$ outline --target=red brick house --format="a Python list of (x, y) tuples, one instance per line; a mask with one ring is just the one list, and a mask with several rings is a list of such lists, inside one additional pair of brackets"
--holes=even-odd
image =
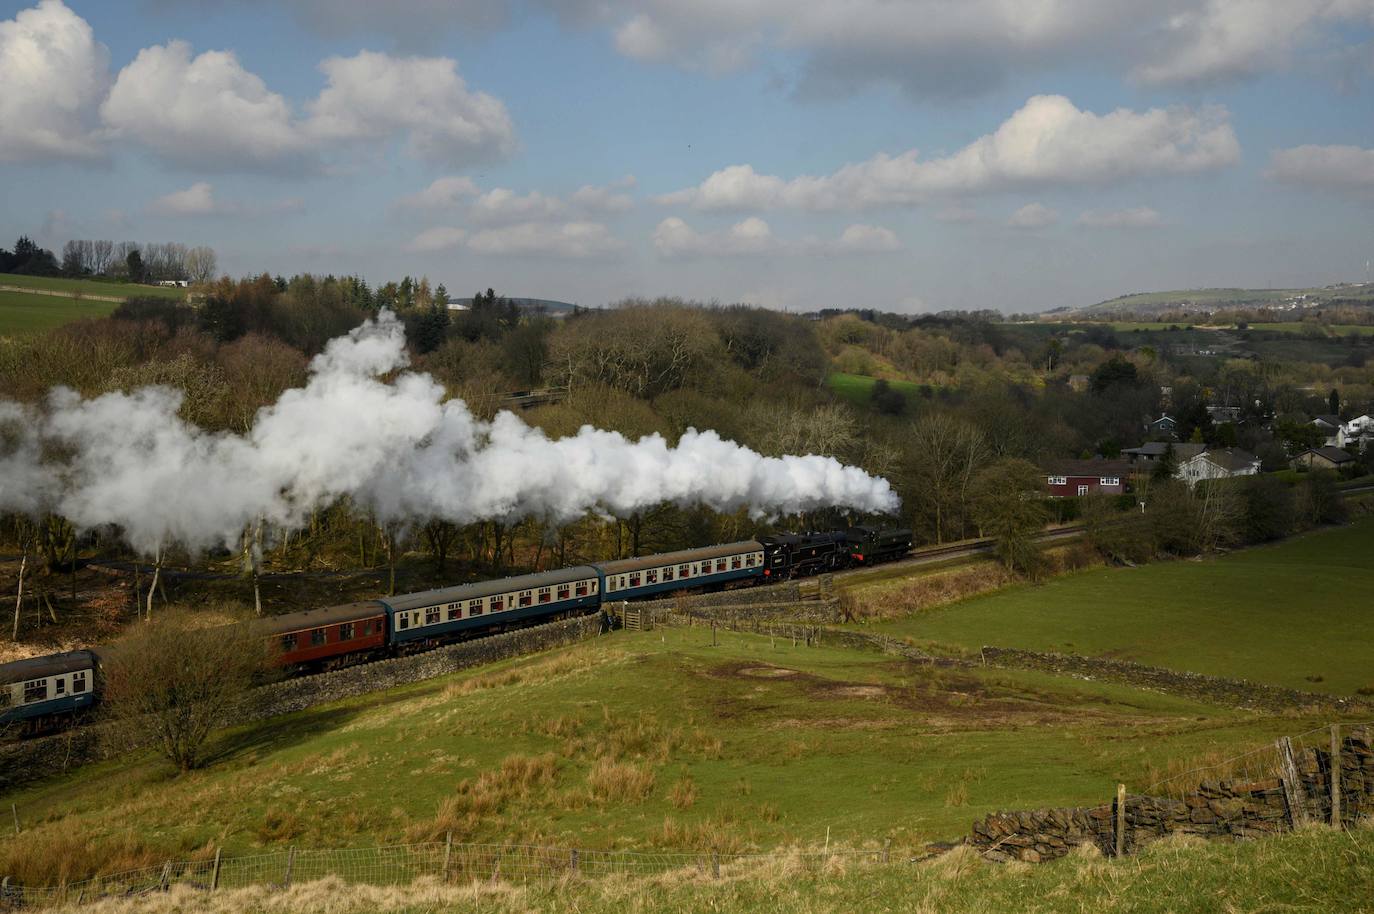
[(1126, 460), (1093, 459), (1089, 460), (1061, 460), (1048, 465), (1044, 472), (1047, 482), (1048, 494), (1052, 497), (1074, 497), (1093, 493), (1120, 494), (1130, 491), (1133, 466)]

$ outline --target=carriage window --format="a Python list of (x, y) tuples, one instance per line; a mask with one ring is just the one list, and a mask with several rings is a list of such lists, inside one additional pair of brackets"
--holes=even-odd
[[(483, 612), (483, 603), (481, 599), (469, 600), (467, 608), (469, 616), (480, 616)], [(495, 601), (496, 608), (499, 608), (499, 601)]]
[(409, 618), (407, 614), (403, 613), (397, 613), (396, 618), (397, 630), (406, 630), (409, 626)]
[(65, 680), (60, 676), (53, 679), (55, 690), (54, 696), (59, 697), (66, 694), (66, 688), (67, 684)]
[(364, 621), (362, 628), (362, 635), (367, 636), (373, 634), (373, 623), (370, 621)]
[(86, 671), (77, 671), (72, 676), (72, 692), (75, 694), (84, 693), (86, 690)]
[(754, 556), (751, 552), (751, 554), (745, 556), (744, 562), (746, 567), (752, 567), (754, 564)]
[(652, 569), (645, 572), (646, 583), (650, 584), (657, 583), (658, 574), (656, 569)]
[(715, 565), (715, 570), (718, 572), (722, 572), (726, 570), (726, 562), (724, 558), (720, 559), (717, 559)]
[(519, 594), (519, 607), (525, 607), (532, 605), (532, 594), (530, 591), (526, 591)]
[(567, 585), (563, 585), (558, 588), (557, 597), (560, 600), (565, 600), (569, 598), (571, 594), (571, 588)]
[(312, 646), (318, 646), (326, 644), (326, 634), (325, 629), (321, 628), (311, 630), (311, 642)]
[(441, 618), (441, 611), (440, 607), (436, 606), (427, 608), (425, 612), (425, 625), (437, 624)]
[(542, 604), (550, 602), (552, 598), (551, 589), (546, 587), (544, 588), (540, 588), (538, 592), (538, 602)]
[(678, 574), (679, 578), (688, 578), (691, 574), (691, 566), (685, 564), (678, 567)]
[(734, 556), (731, 560), (731, 566), (732, 570), (736, 570), (741, 568), (741, 556)]
[(461, 609), (460, 604), (455, 603), (453, 604), (449, 604), (447, 612), (447, 621), (453, 621), (458, 620), (461, 616)]
[(46, 679), (39, 679), (25, 682), (24, 687), (24, 693), (23, 702), (28, 703), (45, 700), (47, 697), (47, 683)]
[(294, 651), (297, 645), (297, 636), (294, 634), (289, 634), (282, 636), (281, 641), (283, 651), (288, 653)]
[(339, 641), (349, 641), (354, 639), (355, 635), (355, 627), (353, 623), (344, 623), (339, 626)]
[(504, 604), (504, 596), (490, 597), (490, 612), (499, 612), (503, 610)]
[(641, 580), (641, 574), (636, 573), (629, 575), (630, 581), (630, 586), (635, 587), (640, 586)]
[(674, 570), (672, 567), (668, 567), (663, 570), (663, 581), (672, 581), (674, 578)]
[(587, 582), (583, 581), (577, 584), (575, 589), (576, 595), (580, 597), (588, 595), (588, 589)]

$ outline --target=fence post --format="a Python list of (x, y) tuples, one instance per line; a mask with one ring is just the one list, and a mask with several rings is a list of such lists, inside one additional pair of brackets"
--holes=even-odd
[(579, 871), (579, 852), (577, 848), (570, 851), (570, 871), (575, 874)]
[(211, 879), (210, 892), (217, 891), (219, 882), (222, 858), (222, 848), (217, 847), (214, 859)]
[(452, 847), (452, 834), (450, 830), (446, 835), (445, 848), (442, 869), (442, 881), (446, 883), (449, 881), (451, 861)]
[(719, 879), (720, 873), (720, 857), (718, 851), (712, 851), (712, 877), (715, 879)]
[(171, 868), (172, 864), (169, 860), (164, 866), (161, 874), (159, 886), (159, 891), (167, 891), (169, 887)]
[(296, 847), (293, 845), (289, 847), (285, 874), (284, 878), (283, 887), (289, 887), (291, 883), (293, 869), (296, 852)]
[(20, 834), (20, 825), (19, 818), (17, 814), (17, 805), (12, 802), (12, 812), (14, 824), (14, 830), (16, 835)]
[(1290, 738), (1285, 736), (1276, 741), (1276, 747), (1279, 753), (1281, 770), (1281, 779), (1289, 812), (1290, 826), (1295, 829), (1308, 821), (1303, 788), (1297, 770)]
[(891, 839), (887, 837), (884, 842), (884, 845), (882, 853), (882, 863), (887, 865), (890, 861), (890, 853)]
[(1331, 809), (1331, 825), (1335, 828), (1342, 827), (1341, 806), (1341, 780), (1342, 766), (1340, 728), (1339, 723), (1332, 723), (1331, 728), (1331, 744), (1329, 761), (1330, 775)]
[(1124, 856), (1125, 850), (1126, 802), (1126, 788), (1124, 783), (1119, 783), (1117, 790), (1115, 825), (1115, 856), (1120, 857)]

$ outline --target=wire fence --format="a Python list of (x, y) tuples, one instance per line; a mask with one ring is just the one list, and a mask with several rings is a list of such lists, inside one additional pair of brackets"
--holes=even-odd
[(257, 886), (280, 887), (332, 877), (348, 883), (382, 886), (409, 884), (424, 876), (454, 885), (485, 881), (540, 885), (581, 878), (595, 879), (613, 876), (645, 877), (685, 872), (714, 880), (772, 865), (785, 865), (789, 873), (821, 875), (837, 866), (875, 865), (889, 862), (889, 850), (829, 850), (818, 852), (790, 851), (748, 854), (619, 851), (547, 846), (443, 842), (341, 849), (287, 849), (264, 854), (233, 856), (217, 853), (213, 858), (187, 861), (170, 861), (158, 866), (105, 875), (57, 886), (37, 887), (0, 883), (0, 910), (76, 905), (107, 898), (127, 898), (163, 892), (179, 886), (209, 892)]

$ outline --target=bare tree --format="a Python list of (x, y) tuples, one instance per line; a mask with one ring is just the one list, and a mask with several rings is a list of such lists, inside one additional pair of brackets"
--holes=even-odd
[(214, 279), (217, 271), (217, 258), (213, 249), (206, 246), (196, 246), (185, 253), (185, 266), (188, 280), (197, 283), (204, 283)]
[(268, 666), (270, 641), (249, 623), (205, 627), (184, 610), (163, 614), (156, 623), (134, 627), (127, 636), (102, 652), (103, 702), (116, 723), (114, 737), (136, 745), (151, 745), (184, 772), (204, 764), (206, 743), (213, 729), (224, 724), (228, 713), (245, 698), (257, 673)]
[(105, 239), (99, 239), (92, 242), (92, 253), (91, 268), (93, 272), (99, 275), (105, 274), (109, 268), (113, 252), (113, 242)]
[(970, 484), (976, 472), (984, 463), (989, 453), (986, 439), (981, 430), (963, 419), (937, 413), (923, 415), (912, 427), (909, 457), (909, 475), (919, 498), (916, 511), (927, 513), (925, 520), (938, 543), (952, 535), (964, 537)]

